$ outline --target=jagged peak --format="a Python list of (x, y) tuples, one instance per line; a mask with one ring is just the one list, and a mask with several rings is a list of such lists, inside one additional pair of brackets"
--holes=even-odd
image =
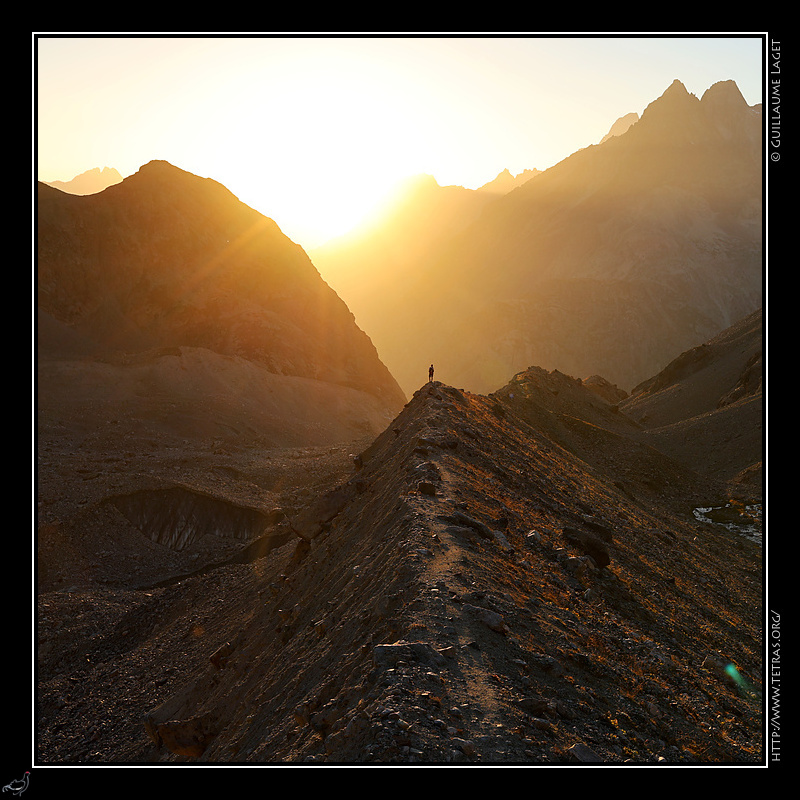
[(637, 125), (640, 135), (649, 138), (662, 139), (666, 136), (677, 136), (694, 143), (720, 137), (730, 139), (734, 130), (742, 128), (746, 136), (755, 141), (755, 135), (748, 120), (750, 109), (733, 79), (716, 82), (704, 92), (701, 99), (688, 91), (681, 81), (675, 79), (661, 96), (646, 107), (640, 120), (643, 125)]
[(663, 97), (669, 93), (674, 94), (678, 94), (689, 95), (690, 94), (683, 83), (678, 79), (676, 77), (667, 89), (662, 95)]
[(725, 80), (714, 83), (710, 86), (702, 96), (701, 101), (704, 105), (711, 103), (718, 105), (722, 103), (734, 105), (748, 106), (735, 81), (731, 80)]
[(659, 98), (649, 104), (643, 112), (642, 117), (651, 116), (656, 111), (667, 108), (671, 109), (675, 108), (678, 104), (687, 105), (690, 103), (699, 103), (698, 98), (687, 90), (683, 83), (679, 80), (675, 79)]
[(532, 178), (540, 174), (540, 172), (537, 168), (526, 169), (516, 174), (512, 173), (509, 168), (505, 168), (493, 179), (489, 182), (479, 187), (476, 191), (500, 194), (504, 194), (522, 185)]

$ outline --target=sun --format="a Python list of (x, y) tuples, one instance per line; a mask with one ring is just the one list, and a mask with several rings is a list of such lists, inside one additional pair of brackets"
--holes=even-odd
[[(305, 239), (301, 244), (316, 244), (348, 231), (364, 219), (401, 180), (431, 168), (431, 110), (423, 107), (425, 92), (387, 72), (368, 68), (357, 59), (340, 57), (329, 61), (310, 59), (284, 62), (279, 80), (269, 73), (256, 74), (228, 94), (206, 121), (205, 142), (204, 164), (214, 158), (218, 178), (245, 202), (274, 219), (288, 235)], [(208, 147), (209, 142), (219, 142), (219, 147)]]

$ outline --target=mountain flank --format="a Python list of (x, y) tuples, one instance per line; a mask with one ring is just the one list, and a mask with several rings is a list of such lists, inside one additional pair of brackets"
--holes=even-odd
[[(456, 237), (473, 222), (497, 196), (489, 183), (484, 191), (467, 189), (461, 186), (440, 186), (432, 175), (418, 175), (402, 183), (392, 198), (369, 220), (357, 229), (312, 250), (309, 255), (326, 279), (346, 301), (359, 324), (373, 336), (375, 330), (383, 339), (386, 326), (383, 320), (391, 296), (403, 296), (407, 283), (417, 280), (419, 265), (425, 261), (428, 253), (437, 249), (441, 242)], [(417, 376), (403, 387), (408, 396), (420, 385)], [(416, 373), (425, 363), (427, 349), (418, 350)], [(401, 306), (397, 322), (404, 326), (407, 313)], [(398, 348), (403, 349), (402, 335), (396, 337)], [(416, 338), (408, 339), (409, 346), (417, 346)], [(503, 173), (494, 180), (503, 182)]]
[(619, 407), (630, 418), (638, 421), (647, 432), (647, 437), (657, 449), (708, 474), (729, 482), (733, 496), (760, 497), (763, 480), (762, 454), (764, 438), (762, 309), (759, 309), (719, 335), (675, 359), (656, 376), (635, 388), (631, 396), (620, 402)]
[(301, 248), (285, 237), (274, 222), (244, 205), (219, 183), (189, 174), (165, 162), (152, 162), (122, 182), (90, 196), (73, 196), (40, 183), (37, 201), (37, 368), (40, 425), (58, 431), (67, 413), (100, 431), (106, 426), (182, 436), (193, 421), (206, 436), (224, 436), (235, 423), (241, 403), (251, 410), (247, 431), (273, 445), (345, 441), (382, 430), (406, 399), (344, 303), (322, 279)]

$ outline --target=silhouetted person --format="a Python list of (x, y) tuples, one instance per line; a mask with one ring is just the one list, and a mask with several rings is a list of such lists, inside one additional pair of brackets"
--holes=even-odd
[(432, 363), (429, 368), (429, 382), (432, 382), (434, 377), (434, 367)]

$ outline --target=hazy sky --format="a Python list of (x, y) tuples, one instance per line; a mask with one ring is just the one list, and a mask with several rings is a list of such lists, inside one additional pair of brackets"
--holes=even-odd
[(36, 159), (39, 180), (68, 180), (93, 167), (115, 167), (125, 178), (153, 159), (164, 159), (185, 170), (223, 183), (240, 199), (276, 221), (288, 235), (307, 249), (351, 226), (397, 181), (412, 174), (431, 173), (441, 185), (457, 184), (477, 189), (505, 168), (516, 174), (527, 168), (546, 169), (580, 148), (599, 142), (617, 118), (632, 111), (640, 113), (677, 78), (698, 97), (716, 81), (733, 79), (750, 105), (762, 101), (762, 33), (736, 35), (651, 35), (634, 38), (589, 34), (558, 36), (511, 34), (342, 37), (223, 35), (206, 37), (110, 35), (99, 38), (45, 35), (34, 38)]

